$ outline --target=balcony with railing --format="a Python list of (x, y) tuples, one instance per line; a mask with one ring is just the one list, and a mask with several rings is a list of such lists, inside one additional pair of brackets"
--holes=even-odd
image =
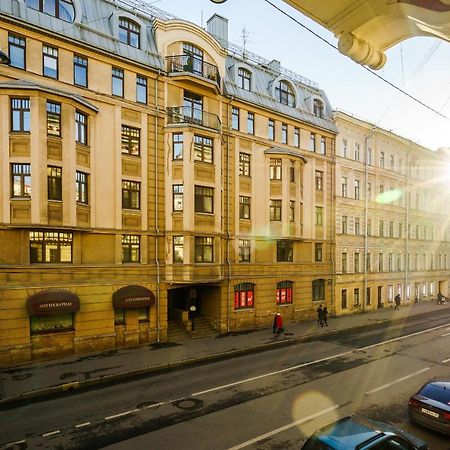
[(211, 113), (195, 108), (187, 106), (179, 106), (175, 107), (167, 107), (168, 119), (168, 124), (192, 124), (212, 129), (218, 131), (221, 129), (221, 122), (219, 118), (216, 114)]
[(180, 74), (185, 73), (192, 74), (202, 79), (220, 86), (220, 75), (217, 66), (204, 61), (200, 58), (189, 55), (178, 55), (174, 56), (166, 57), (168, 64), (168, 72), (171, 74)]

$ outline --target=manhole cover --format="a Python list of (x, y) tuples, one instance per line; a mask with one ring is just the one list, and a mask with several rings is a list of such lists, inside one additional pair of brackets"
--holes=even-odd
[(198, 399), (194, 399), (188, 398), (187, 399), (183, 399), (176, 402), (173, 404), (177, 407), (184, 410), (193, 410), (199, 408), (203, 405), (202, 401)]

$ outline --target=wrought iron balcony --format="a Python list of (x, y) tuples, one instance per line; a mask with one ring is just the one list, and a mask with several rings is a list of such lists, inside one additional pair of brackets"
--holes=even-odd
[(200, 58), (189, 55), (177, 55), (175, 56), (167, 57), (169, 73), (180, 72), (186, 72), (191, 73), (212, 81), (220, 85), (220, 75), (217, 66), (204, 61)]
[(168, 119), (168, 124), (193, 124), (209, 128), (220, 131), (221, 127), (221, 123), (219, 117), (215, 114), (209, 113), (204, 111), (200, 109), (195, 108), (186, 106), (181, 106), (177, 107), (167, 107)]

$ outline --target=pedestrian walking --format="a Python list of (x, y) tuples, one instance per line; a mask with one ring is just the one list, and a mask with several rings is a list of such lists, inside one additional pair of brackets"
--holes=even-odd
[(277, 320), (277, 314), (278, 314), (277, 312), (274, 316), (273, 325), (273, 331), (274, 335), (276, 333), (277, 325), (276, 318)]
[(322, 328), (324, 325), (324, 324), (328, 327), (327, 319), (328, 313), (327, 307), (325, 306), (322, 311), (321, 316), (322, 317), (321, 324)]
[(397, 294), (394, 299), (395, 301), (395, 306), (394, 310), (398, 310), (401, 302), (401, 299), (400, 294)]
[(279, 334), (283, 332), (284, 331), (283, 324), (283, 320), (281, 314), (278, 312), (277, 312), (274, 319), (274, 333)]
[(322, 325), (322, 311), (323, 313), (322, 305), (318, 305), (320, 306), (317, 309), (317, 324)]

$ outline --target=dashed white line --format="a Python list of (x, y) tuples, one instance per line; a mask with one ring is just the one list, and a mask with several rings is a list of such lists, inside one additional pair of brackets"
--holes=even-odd
[(446, 359), (441, 362), (444, 363), (450, 362), (450, 358)]
[(42, 433), (42, 437), (46, 437), (54, 435), (61, 433), (61, 431), (60, 430), (56, 430), (54, 431), (43, 434)]
[(139, 409), (133, 409), (135, 410), (131, 410), (120, 413), (110, 416), (104, 418), (104, 420), (109, 420), (121, 417), (126, 416), (139, 411)]
[(428, 370), (430, 370), (430, 366), (420, 370), (414, 373), (408, 375), (386, 384), (366, 392), (365, 395), (370, 395), (381, 390), (391, 386), (398, 383), (415, 376)]
[(443, 334), (442, 333), (441, 337), (449, 336), (450, 335), (450, 331), (449, 333)]
[(289, 424), (266, 433), (240, 444), (227, 450), (238, 450), (253, 444), (257, 442), (272, 436), (286, 430), (308, 421), (312, 420), (322, 415), (339, 408), (340, 405), (337, 404), (318, 412), (303, 418), (295, 421)]
[(81, 428), (87, 426), (91, 424), (91, 422), (87, 422), (83, 423), (75, 425), (75, 428)]
[(8, 448), (8, 447), (20, 444), (25, 444), (26, 442), (26, 440), (22, 440), (18, 441), (12, 442), (6, 444), (6, 448)]

